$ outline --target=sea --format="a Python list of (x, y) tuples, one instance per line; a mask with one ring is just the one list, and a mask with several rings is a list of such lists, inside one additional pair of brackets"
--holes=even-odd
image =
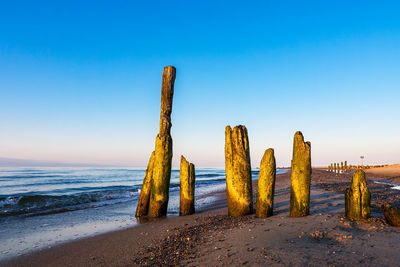
[[(51, 247), (61, 243), (102, 233), (134, 226), (138, 224), (134, 215), (144, 176), (146, 170), (135, 168), (89, 167), (29, 167), (7, 168), (1, 167), (0, 175), (0, 260)], [(200, 168), (196, 170), (195, 195), (195, 208), (200, 209), (212, 204), (216, 199), (214, 192), (225, 190), (225, 169), (213, 168)], [(179, 170), (171, 170), (170, 197), (168, 208), (168, 216), (177, 216), (179, 212)], [(252, 173), (253, 179), (258, 179), (258, 169), (254, 169)], [(286, 170), (278, 169), (276, 173), (282, 173)]]

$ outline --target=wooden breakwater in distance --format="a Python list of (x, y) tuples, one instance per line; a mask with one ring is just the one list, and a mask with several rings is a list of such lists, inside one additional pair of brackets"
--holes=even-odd
[(252, 188), (252, 182), (249, 145), (247, 130), (245, 126), (240, 125), (231, 129), (230, 125), (225, 127), (225, 166), (227, 191), (228, 209), (228, 214), (231, 216), (241, 216), (251, 214), (253, 209)]
[(291, 182), (290, 205), (290, 217), (298, 217), (305, 216), (309, 215), (310, 201), (311, 168), (311, 142), (304, 142), (304, 138), (302, 133), (299, 131), (294, 134), (293, 155), (291, 166)]
[(345, 214), (348, 219), (355, 220), (361, 220), (366, 219), (370, 217), (370, 209), (371, 195), (368, 189), (366, 182), (365, 172), (360, 169), (355, 172), (353, 176), (350, 188), (346, 189), (345, 194)]
[(327, 170), (328, 172), (339, 173), (343, 173), (347, 172), (351, 169), (351, 165), (349, 166), (347, 165), (347, 161), (344, 161), (344, 164), (342, 161), (339, 165), (339, 163), (330, 163), (332, 164), (328, 165)]
[(385, 164), (383, 165), (350, 165), (350, 169), (367, 169), (376, 168), (380, 168), (384, 167), (389, 166), (389, 164)]
[(273, 215), (273, 207), (275, 186), (276, 176), (276, 163), (274, 155), (274, 151), (271, 147), (265, 151), (265, 152), (260, 164), (257, 194), (256, 211), (256, 218), (264, 218), (269, 217)]
[(342, 161), (339, 166), (339, 163), (332, 163), (329, 165), (328, 166), (328, 172), (340, 173), (344, 173), (348, 172), (352, 170), (363, 169), (379, 168), (383, 167), (388, 166), (388, 164), (382, 165), (348, 165), (347, 161), (344, 161), (344, 164)]
[(170, 132), (172, 124), (171, 121), (172, 106), (174, 90), (174, 86), (176, 75), (176, 69), (172, 66), (168, 66), (163, 69), (161, 96), (160, 127), (156, 140), (155, 150), (150, 158), (148, 166), (139, 199), (136, 215), (138, 217), (144, 216), (157, 217), (166, 216), (169, 197), (169, 189), (171, 172), (172, 150), (172, 139)]
[(187, 161), (184, 156), (181, 156), (180, 173), (180, 216), (190, 215), (195, 213), (195, 207), (194, 203), (195, 199), (195, 168), (194, 164)]

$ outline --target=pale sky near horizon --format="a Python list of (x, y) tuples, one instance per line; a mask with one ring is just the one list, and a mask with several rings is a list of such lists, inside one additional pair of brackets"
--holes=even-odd
[(224, 167), (224, 129), (226, 125), (245, 124), (249, 133), (252, 167), (258, 167), (265, 148), (274, 147), (278, 166), (289, 166), (292, 153), (293, 135), (299, 129), (312, 144), (313, 166), (346, 160), (354, 164), (360, 163), (360, 156), (365, 155), (365, 164), (400, 163), (400, 107), (400, 3), (396, 1), (300, 1), (229, 1), (183, 1), (71, 1), (60, 3), (52, 1), (14, 1), (0, 4), (0, 157), (140, 167), (145, 166), (153, 149), (159, 121), (161, 77), (164, 65), (174, 65), (177, 69), (172, 117), (172, 136), (174, 144), (173, 166), (178, 167), (181, 153), (198, 167)]

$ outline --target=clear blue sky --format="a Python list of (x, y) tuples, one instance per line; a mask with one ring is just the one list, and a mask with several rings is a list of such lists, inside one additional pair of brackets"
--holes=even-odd
[(249, 132), (252, 167), (258, 167), (265, 148), (274, 147), (278, 166), (290, 164), (293, 136), (299, 129), (312, 144), (313, 165), (321, 165), (344, 160), (358, 164), (360, 155), (364, 155), (366, 163), (400, 163), (400, 5), (398, 1), (182, 1), (64, 1), (2, 1), (0, 8), (0, 157), (136, 166), (145, 166), (152, 150), (158, 129), (162, 68), (168, 64), (177, 67), (173, 113), (174, 166), (178, 166), (181, 153), (199, 167), (224, 166), (224, 129), (226, 125), (245, 124)]

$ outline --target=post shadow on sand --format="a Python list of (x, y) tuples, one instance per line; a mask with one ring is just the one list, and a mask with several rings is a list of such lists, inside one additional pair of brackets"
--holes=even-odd
[[(324, 192), (324, 193), (313, 195), (311, 195), (310, 200), (311, 203), (309, 213), (312, 214), (326, 213), (333, 214), (343, 214), (343, 207), (344, 203), (343, 194), (335, 192)], [(281, 215), (290, 212), (290, 200), (285, 200), (283, 201), (279, 201), (274, 204), (274, 214)], [(333, 205), (328, 205), (331, 203)], [(325, 204), (328, 204), (326, 207)]]

